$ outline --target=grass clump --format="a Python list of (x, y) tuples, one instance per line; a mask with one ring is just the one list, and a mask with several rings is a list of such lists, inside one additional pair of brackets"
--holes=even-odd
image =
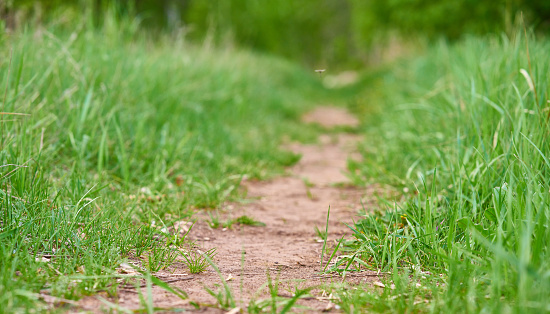
[(362, 303), (359, 293), (347, 293), (346, 302), (380, 311), (492, 312), (517, 311), (539, 312), (548, 310), (550, 305), (549, 257), (550, 189), (549, 101), (548, 97), (550, 64), (547, 57), (550, 41), (545, 38), (536, 39), (521, 32), (513, 38), (468, 38), (456, 45), (441, 43), (428, 51), (426, 56), (399, 64), (378, 79), (370, 92), (381, 105), (376, 113), (366, 119), (365, 130), (367, 142), (363, 149), (364, 162), (351, 162), (350, 167), (358, 182), (365, 183), (372, 179), (392, 184), (404, 197), (383, 210), (368, 215), (351, 227), (356, 239), (350, 245), (354, 250), (354, 257), (361, 267), (392, 272), (385, 280), (396, 286), (394, 290), (386, 288), (383, 293)]
[(266, 226), (266, 224), (251, 217), (244, 215), (234, 219), (234, 222), (242, 225), (246, 225), (260, 227)]
[(211, 228), (216, 229), (222, 227), (231, 229), (234, 224), (245, 225), (257, 227), (262, 227), (266, 226), (266, 224), (251, 217), (244, 215), (238, 217), (234, 219), (229, 218), (224, 222), (220, 221), (220, 216), (217, 210), (215, 214), (208, 212), (209, 217), (208, 224)]
[(191, 249), (186, 252), (181, 252), (181, 255), (184, 257), (185, 261), (184, 263), (186, 264), (190, 272), (190, 273), (194, 274), (203, 272), (210, 264), (208, 259), (213, 260), (213, 259), (217, 253), (215, 248), (203, 252), (196, 250)]

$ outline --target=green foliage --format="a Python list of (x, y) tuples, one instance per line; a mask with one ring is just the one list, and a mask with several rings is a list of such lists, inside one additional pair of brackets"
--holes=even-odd
[(463, 33), (484, 33), (504, 30), (505, 19), (503, 14), (515, 14), (518, 10), (518, 6), (508, 7), (507, 5), (515, 4), (520, 1), (510, 1), (506, 0), (496, 1), (491, 0), (479, 1), (462, 0), (452, 1), (400, 0), (386, 1), (366, 1), (356, 0), (352, 2), (358, 7), (354, 12), (354, 24), (359, 35), (368, 42), (382, 27), (382, 32), (395, 31), (405, 35), (424, 35), (430, 37), (438, 37), (442, 35), (448, 38), (455, 39), (460, 38)]
[(244, 215), (235, 219), (234, 222), (243, 225), (255, 226), (259, 227), (257, 226), (263, 227), (261, 226), (266, 226), (266, 224), (251, 217)]
[(1, 111), (26, 115), (1, 114), (0, 133), (0, 300), (6, 312), (23, 312), (39, 303), (36, 293), (40, 292), (73, 300), (101, 289), (114, 290), (117, 266), (128, 257), (141, 257), (145, 267), (152, 271), (168, 267), (176, 256), (170, 246), (183, 241), (180, 234), (171, 232), (166, 226), (179, 219), (187, 219), (198, 207), (215, 207), (225, 200), (238, 198), (237, 186), (243, 176), (262, 178), (278, 173), (294, 159), (278, 148), (283, 135), (294, 139), (314, 138), (317, 131), (300, 125), (297, 117), (320, 99), (331, 98), (315, 76), (280, 60), (237, 51), (221, 51), (194, 47), (178, 37), (160, 36), (153, 40), (137, 32), (135, 19), (118, 19), (113, 14), (105, 17), (105, 27), (98, 31), (86, 22), (62, 20), (39, 29), (32, 28), (9, 34), (0, 48), (0, 86), (7, 88)]
[(233, 291), (231, 289), (217, 266), (209, 256), (204, 255), (205, 260), (206, 260), (218, 275), (220, 279), (221, 285), (215, 285), (220, 288), (216, 291), (215, 291), (205, 286), (205, 290), (211, 295), (215, 298), (221, 308), (227, 310), (233, 309), (236, 307), (236, 303)]
[(316, 0), (290, 1), (278, 0), (268, 2), (256, 0), (233, 0), (229, 1), (218, 0), (214, 1), (191, 1), (189, 7), (185, 12), (184, 21), (194, 28), (189, 35), (203, 37), (209, 32), (219, 37), (223, 40), (225, 36), (229, 36), (241, 44), (261, 50), (300, 60), (312, 66), (324, 66), (327, 62), (336, 63), (347, 59), (351, 48), (348, 18), (350, 7), (346, 1), (325, 0), (320, 2)]
[[(377, 114), (367, 118), (365, 162), (351, 164), (352, 172), (361, 173), (364, 181), (370, 178), (382, 179), (402, 190), (406, 200), (385, 211), (371, 213), (351, 227), (356, 240), (351, 244), (363, 267), (388, 271), (395, 275), (388, 277), (398, 288), (386, 293), (387, 298), (408, 293), (400, 308), (417, 311), (419, 307), (429, 306), (442, 312), (519, 311), (527, 308), (535, 312), (548, 310), (550, 295), (548, 254), (550, 234), (547, 227), (550, 222), (550, 171), (549, 118), (547, 93), (550, 83), (546, 75), (550, 69), (546, 55), (550, 45), (548, 40), (534, 41), (533, 37), (524, 38), (521, 31), (514, 38), (468, 39), (453, 47), (443, 43), (434, 47), (425, 57), (399, 65), (383, 76), (375, 87), (379, 104), (385, 104)], [(430, 295), (428, 305), (415, 302), (424, 298), (427, 290)], [(426, 288), (415, 289), (417, 282)]]
[(381, 1), (349, 0), (345, 1), (323, 0), (283, 1), (235, 0), (217, 1), (190, 1), (183, 12), (183, 22), (190, 26), (190, 36), (201, 38), (212, 36), (223, 42), (228, 37), (239, 44), (302, 61), (311, 66), (340, 65), (348, 65), (368, 59), (370, 51), (397, 35), (403, 37), (427, 37), (434, 40), (443, 37), (453, 40), (461, 38), (463, 34), (481, 34), (506, 31), (511, 32), (518, 16), (522, 12), (526, 20), (542, 30), (547, 29), (550, 18), (550, 6), (547, 1), (507, 0), (484, 0), (480, 1), (464, 0), (451, 1), (403, 0)]
[(181, 252), (181, 254), (184, 258), (190, 273), (194, 274), (203, 272), (209, 265), (208, 259), (213, 259), (217, 253), (215, 248), (210, 249), (204, 252), (200, 252), (199, 250), (195, 250), (191, 249), (186, 252)]
[[(397, 0), (385, 1), (363, 0), (307, 0), (295, 1), (275, 0), (271, 1), (251, 0), (192, 0), (186, 1), (164, 0), (70, 1), (49, 0), (31, 1), (22, 0), (10, 4), (7, 8), (25, 13), (17, 15), (39, 22), (46, 20), (59, 21), (70, 17), (79, 18), (70, 11), (84, 12), (88, 22), (93, 21), (96, 26), (106, 24), (105, 12), (115, 12), (119, 16), (134, 18), (148, 29), (158, 30), (183, 31), (190, 38), (203, 42), (225, 45), (234, 43), (241, 46), (276, 54), (302, 62), (312, 67), (322, 67), (353, 66), (369, 60), (372, 51), (397, 36), (408, 39), (416, 37), (434, 39), (444, 37), (453, 40), (461, 38), (463, 34), (481, 34), (506, 31), (510, 34), (520, 14), (535, 28), (545, 32), (550, 25), (550, 3), (544, 0)], [(8, 11), (9, 22), (15, 24), (15, 14)]]
[(233, 224), (247, 225), (257, 227), (261, 227), (266, 226), (266, 224), (251, 217), (245, 215), (238, 217), (234, 219), (228, 219), (224, 222), (220, 222), (220, 216), (217, 210), (215, 214), (208, 212), (209, 219), (208, 223), (211, 228), (216, 229), (221, 227), (226, 228), (232, 228)]
[(257, 300), (255, 299), (251, 299), (246, 309), (248, 313), (280, 313), (282, 314), (291, 311), (295, 312), (300, 310), (304, 311), (308, 308), (303, 307), (295, 303), (302, 298), (308, 297), (311, 290), (312, 290), (316, 287), (311, 287), (303, 289), (295, 288), (291, 298), (280, 296), (279, 290), (281, 283), (278, 277), (274, 280), (272, 279), (269, 271), (266, 273), (267, 277), (267, 283), (262, 286), (256, 293), (257, 297), (267, 287), (269, 294), (269, 298)]

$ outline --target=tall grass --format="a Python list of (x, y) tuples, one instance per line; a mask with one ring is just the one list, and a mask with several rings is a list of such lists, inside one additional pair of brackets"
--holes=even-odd
[(387, 289), (380, 297), (347, 295), (344, 299), (358, 306), (369, 306), (375, 310), (457, 312), (550, 311), (550, 268), (548, 251), (550, 243), (550, 188), (549, 103), (548, 96), (550, 63), (547, 58), (550, 42), (545, 38), (526, 37), (521, 31), (513, 38), (469, 38), (456, 45), (438, 44), (424, 57), (402, 63), (384, 75), (371, 90), (369, 102), (377, 101), (378, 112), (366, 118), (365, 162), (350, 165), (359, 180), (382, 180), (396, 187), (403, 197), (386, 210), (370, 214), (353, 226), (356, 240), (352, 243), (364, 267), (393, 272), (388, 281), (394, 282), (395, 290)]
[(243, 177), (263, 178), (280, 172), (299, 158), (278, 148), (283, 137), (306, 139), (315, 137), (316, 130), (300, 125), (298, 119), (301, 113), (327, 94), (314, 75), (283, 61), (234, 50), (223, 51), (188, 45), (182, 38), (165, 36), (152, 37), (141, 31), (137, 21), (108, 18), (100, 31), (91, 28), (86, 21), (75, 23), (81, 17), (72, 16), (48, 26), (32, 26), (0, 38), (0, 85), (2, 89), (2, 112), (28, 115), (1, 115), (0, 188), (0, 303), (3, 311), (11, 312), (37, 305), (41, 293), (73, 299), (103, 289), (114, 291), (117, 265), (127, 257), (143, 257), (152, 270), (168, 267), (166, 260), (168, 241), (161, 230), (175, 220), (191, 216), (197, 208), (217, 207), (225, 201), (239, 197), (238, 185)]

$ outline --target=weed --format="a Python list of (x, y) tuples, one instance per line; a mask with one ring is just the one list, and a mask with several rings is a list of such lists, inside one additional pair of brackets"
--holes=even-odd
[(316, 226), (314, 226), (314, 229), (315, 233), (320, 240), (324, 241), (324, 240), (327, 236), (328, 235), (324, 232), (326, 231), (321, 230)]
[[(345, 236), (344, 234), (341, 239), (337, 242), (337, 244), (334, 248), (325, 266), (322, 271), (323, 272), (325, 272), (327, 268), (331, 263), (333, 259), (336, 255), (344, 240)], [(329, 270), (330, 272), (335, 271), (336, 271), (339, 265), (338, 263), (334, 263), (336, 264)], [(342, 259), (342, 257), (339, 258)]]
[(216, 211), (216, 216), (212, 216), (209, 212), (209, 215), (210, 219), (208, 223), (211, 228), (218, 228), (220, 227), (227, 228), (231, 229), (234, 224), (246, 225), (259, 227), (264, 226), (266, 226), (266, 224), (262, 222), (256, 220), (248, 216), (244, 215), (239, 217), (235, 219), (228, 219), (224, 222), (220, 224), (220, 218)]
[(215, 298), (221, 308), (227, 310), (234, 308), (235, 303), (231, 292), (226, 289), (218, 284), (215, 285), (218, 289), (215, 291), (205, 286), (204, 288), (207, 292), (208, 293)]
[(214, 291), (207, 287), (204, 287), (206, 291), (216, 299), (218, 303), (222, 308), (227, 310), (229, 309), (233, 309), (237, 306), (232, 292), (229, 286), (225, 280), (218, 267), (208, 255), (204, 255), (205, 260), (208, 262), (218, 275), (223, 286), (219, 288), (218, 291)]
[(199, 249), (191, 249), (185, 252), (181, 251), (180, 252), (184, 259), (185, 259), (185, 263), (188, 268), (190, 272), (194, 274), (203, 272), (209, 265), (209, 260), (213, 259), (217, 253), (216, 252), (216, 248), (213, 248), (202, 253)]
[(210, 227), (211, 228), (216, 229), (222, 226), (221, 222), (220, 224), (220, 219), (218, 211), (216, 209), (216, 213), (214, 216), (212, 213), (208, 212), (209, 219), (208, 224)]
[(166, 268), (173, 264), (179, 254), (179, 250), (172, 247), (154, 246), (147, 254), (146, 259), (145, 266), (148, 271), (153, 272), (157, 272)]
[(330, 205), (327, 212), (327, 216), (325, 230), (323, 240), (323, 246), (321, 252), (320, 264), (321, 270), (322, 272), (323, 268), (324, 256), (326, 248), (326, 245), (328, 237), (328, 226), (330, 214)]
[[(192, 229), (195, 223), (196, 222), (192, 222), (191, 226), (188, 227), (187, 231), (178, 229), (179, 228), (174, 228), (174, 230), (173, 234), (165, 233), (166, 241), (166, 245), (167, 247), (173, 245), (177, 247), (181, 247), (185, 242), (187, 238), (188, 235)], [(184, 232), (182, 236), (179, 235), (183, 232), (182, 231)]]
[(250, 313), (286, 313), (296, 307), (296, 303), (299, 299), (308, 295), (311, 290), (316, 287), (311, 287), (304, 289), (295, 289), (295, 290), (291, 297), (280, 296), (279, 289), (279, 282), (278, 277), (274, 282), (268, 270), (267, 275), (267, 283), (258, 290), (257, 294), (266, 287), (267, 287), (270, 297), (266, 299), (260, 300), (252, 299), (249, 303), (247, 310)]
[(233, 225), (235, 222), (235, 221), (231, 219), (227, 219), (223, 224), (222, 222), (222, 227), (225, 228), (231, 229)]
[(266, 224), (262, 222), (256, 220), (248, 216), (244, 215), (233, 220), (234, 222), (242, 225), (257, 226), (266, 226)]
[(307, 197), (311, 200), (315, 200), (317, 199), (315, 195), (311, 192), (311, 188), (315, 186), (314, 184), (310, 182), (307, 178), (302, 178), (303, 181), (306, 189), (306, 193)]

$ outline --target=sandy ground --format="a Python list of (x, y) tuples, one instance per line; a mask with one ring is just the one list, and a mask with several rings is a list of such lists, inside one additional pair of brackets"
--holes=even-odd
[[(230, 229), (211, 229), (205, 219), (199, 220), (189, 235), (203, 250), (217, 248), (215, 260), (224, 279), (231, 277), (228, 282), (237, 305), (245, 311), (250, 299), (267, 299), (267, 273), (279, 283), (279, 296), (291, 296), (295, 288), (318, 287), (310, 293), (311, 297), (298, 301), (304, 307), (292, 309), (297, 312), (318, 312), (332, 308), (330, 302), (325, 298), (323, 286), (332, 282), (341, 282), (342, 278), (319, 276), (320, 258), (323, 244), (314, 231), (315, 226), (324, 231), (326, 225), (327, 211), (330, 205), (329, 242), (330, 248), (343, 235), (352, 233), (343, 223), (351, 223), (362, 206), (368, 209), (373, 190), (351, 187), (345, 174), (347, 158), (355, 158), (354, 148), (360, 137), (347, 134), (322, 135), (317, 145), (289, 144), (285, 148), (302, 155), (300, 162), (288, 170), (288, 175), (268, 181), (243, 181), (249, 201), (245, 204), (235, 203), (225, 205), (223, 217), (236, 217), (247, 215), (265, 223), (265, 227), (235, 225)], [(189, 272), (184, 264), (177, 262), (174, 269), (156, 274), (166, 280), (177, 280), (170, 283), (185, 291), (191, 300), (206, 305), (216, 305), (216, 300), (204, 290), (206, 286), (216, 291), (221, 282), (220, 276), (210, 268), (203, 273), (190, 276), (176, 276)], [(328, 128), (339, 126), (357, 126), (357, 119), (341, 109), (332, 107), (321, 107), (303, 117), (305, 123), (317, 123)], [(153, 287), (154, 306), (170, 309), (183, 308), (192, 311), (215, 313), (224, 313), (219, 308), (203, 306), (197, 311), (186, 302), (158, 287)], [(109, 300), (127, 309), (137, 309), (141, 307), (138, 295), (134, 289), (120, 291), (118, 298)], [(106, 309), (94, 296), (80, 300), (81, 309), (100, 313)], [(355, 283), (377, 280), (375, 274), (366, 272), (358, 276), (346, 278), (346, 282)]]

